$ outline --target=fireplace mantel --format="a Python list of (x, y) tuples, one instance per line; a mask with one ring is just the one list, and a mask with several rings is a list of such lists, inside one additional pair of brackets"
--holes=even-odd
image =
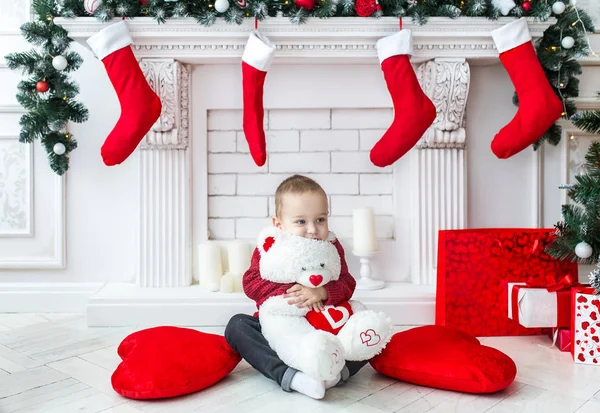
[[(138, 260), (135, 284), (108, 284), (90, 299), (88, 306), (88, 324), (97, 326), (142, 324), (150, 319), (157, 323), (177, 325), (224, 325), (233, 313), (253, 311), (253, 304), (241, 293), (229, 294), (209, 293), (193, 283), (194, 247), (208, 239), (208, 112), (212, 109), (239, 109), (241, 100), (224, 99), (216, 107), (214, 102), (191, 99), (194, 65), (239, 64), (249, 34), (255, 23), (249, 19), (239, 26), (219, 22), (205, 28), (192, 19), (173, 19), (162, 25), (149, 18), (137, 18), (129, 21), (134, 51), (144, 74), (163, 103), (162, 114), (140, 146)], [(383, 291), (357, 291), (356, 297), (373, 309), (389, 313), (394, 324), (432, 324), (434, 319), (437, 230), (465, 228), (467, 199), (465, 114), (470, 82), (470, 66), (497, 62), (498, 56), (490, 32), (514, 19), (504, 17), (494, 22), (484, 18), (431, 18), (425, 26), (416, 26), (407, 19), (403, 27), (413, 29), (415, 71), (420, 83), (437, 108), (437, 118), (408, 157), (410, 174), (396, 163), (394, 173), (405, 178), (393, 191), (409, 191), (410, 198), (406, 203), (411, 219), (403, 221), (396, 215), (394, 233), (408, 235), (381, 243), (389, 257), (407, 250), (407, 276), (389, 283)], [(325, 20), (313, 19), (304, 25), (292, 25), (287, 18), (270, 18), (259, 23), (259, 28), (276, 44), (275, 63), (328, 64), (347, 65), (339, 70), (358, 70), (356, 65), (377, 64), (376, 41), (399, 30), (399, 19), (336, 18)], [(68, 31), (71, 38), (84, 44), (89, 37), (112, 22), (102, 23), (92, 18), (56, 19)], [(529, 21), (529, 29), (534, 39), (540, 37), (549, 23)], [(362, 109), (362, 97), (341, 106)], [(298, 102), (283, 103), (283, 108), (295, 107)], [(339, 103), (320, 103), (336, 107)]]
[[(380, 38), (393, 33), (399, 29), (399, 19), (388, 17), (377, 19), (351, 17), (350, 18), (311, 19), (304, 25), (294, 25), (286, 18), (269, 18), (259, 23), (259, 29), (269, 37), (278, 47), (276, 58), (278, 62), (306, 62), (307, 58), (312, 59), (317, 58), (323, 63), (372, 62), (376, 57), (375, 43)], [(239, 61), (249, 33), (253, 29), (254, 21), (247, 18), (242, 25), (228, 24), (221, 20), (209, 27), (204, 27), (191, 18), (169, 19), (165, 24), (158, 24), (151, 18), (139, 17), (128, 21), (129, 29), (133, 38), (135, 55), (141, 59), (174, 59), (184, 63), (226, 63)], [(403, 27), (413, 30), (414, 46), (413, 61), (417, 63), (435, 58), (464, 58), (475, 64), (484, 64), (497, 59), (497, 52), (490, 35), (491, 31), (513, 20), (512, 18), (501, 18), (495, 21), (484, 18), (472, 18), (464, 17), (456, 19), (433, 17), (423, 26), (414, 25), (409, 18), (404, 21)], [(113, 22), (102, 23), (94, 18), (79, 18), (71, 19), (57, 18), (56, 23), (62, 25), (74, 40), (84, 43), (87, 38)], [(528, 25), (533, 39), (541, 36), (550, 23), (531, 20)]]

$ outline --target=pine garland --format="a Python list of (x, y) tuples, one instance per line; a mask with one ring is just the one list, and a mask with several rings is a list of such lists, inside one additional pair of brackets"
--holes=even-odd
[[(303, 24), (310, 18), (326, 18), (346, 16), (356, 16), (354, 0), (314, 0), (315, 6), (310, 10), (295, 6), (295, 0), (229, 0), (230, 6), (225, 13), (215, 11), (214, 0), (103, 0), (93, 15), (102, 22), (113, 18), (147, 16), (154, 18), (159, 23), (163, 23), (172, 18), (191, 17), (203, 25), (210, 26), (219, 18), (231, 24), (242, 24), (245, 17), (263, 20), (268, 17), (287, 16), (293, 24)], [(516, 18), (524, 16), (546, 21), (551, 17), (556, 17), (556, 23), (549, 27), (535, 45), (539, 60), (555, 92), (564, 102), (564, 117), (570, 119), (577, 111), (572, 99), (580, 94), (578, 77), (583, 71), (576, 59), (586, 56), (590, 51), (585, 32), (594, 32), (594, 27), (590, 17), (582, 10), (568, 4), (568, 0), (523, 0), (516, 0), (517, 4), (508, 15)], [(50, 99), (45, 109), (31, 113), (40, 106), (42, 98), (31, 93), (33, 82), (41, 78), (52, 79), (55, 90), (69, 89), (67, 100), (74, 114), (70, 120), (83, 121), (88, 116), (83, 106), (70, 100), (77, 94), (75, 85), (69, 82), (65, 75), (53, 72), (47, 63), (50, 50), (45, 50), (44, 55), (28, 54), (12, 54), (12, 68), (24, 68), (32, 77), (19, 90), (20, 95), (28, 94), (28, 98), (23, 98), (30, 116), (22, 120), (22, 141), (30, 141), (35, 137), (44, 137), (49, 142), (57, 136), (50, 137), (50, 128), (46, 126), (60, 114), (65, 121), (64, 110), (54, 111), (60, 102)], [(411, 18), (414, 23), (421, 25), (426, 24), (429, 17), (440, 16), (455, 18), (462, 16), (473, 17), (485, 17), (494, 20), (502, 16), (489, 0), (380, 0), (381, 11), (374, 13), (373, 17), (387, 16)], [(71, 18), (91, 15), (85, 11), (82, 0), (61, 0), (62, 7), (58, 10), (54, 0), (34, 0), (33, 7), (39, 18), (37, 22), (24, 25), (22, 30), (25, 37), (32, 40), (52, 34), (53, 39), (60, 40), (68, 47), (66, 34), (46, 18), (57, 16)], [(561, 138), (561, 127), (555, 123), (533, 146), (535, 150), (545, 141), (557, 146)], [(68, 156), (62, 156), (54, 160), (50, 152), (52, 168), (62, 174), (68, 167)], [(79, 56), (71, 52), (68, 71), (76, 69), (80, 63)], [(566, 4), (566, 10), (559, 15), (553, 14), (552, 7), (557, 1)], [(573, 37), (574, 47), (566, 48), (561, 44), (564, 37)], [(68, 139), (68, 151), (75, 148), (73, 139)], [(589, 118), (581, 119), (582, 123), (589, 122)], [(514, 103), (519, 105), (515, 95)], [(52, 91), (51, 96), (59, 96)]]
[[(67, 51), (71, 41), (66, 30), (52, 21), (59, 13), (53, 0), (33, 0), (32, 7), (36, 15), (36, 20), (22, 25), (21, 31), (25, 39), (36, 47), (29, 51), (10, 54), (5, 57), (8, 67), (14, 70), (21, 70), (27, 77), (18, 84), (17, 101), (28, 111), (20, 119), (21, 130), (19, 138), (20, 142), (31, 144), (35, 139), (39, 139), (46, 150), (51, 168), (59, 175), (65, 174), (69, 166), (69, 153), (77, 147), (77, 142), (67, 130), (67, 121), (79, 122), (87, 121), (88, 111), (81, 103), (74, 100), (79, 92), (78, 86), (69, 79), (68, 73), (78, 69), (83, 61), (77, 52)], [(53, 59), (59, 56), (66, 58), (67, 66), (62, 70), (57, 70), (53, 65)]]

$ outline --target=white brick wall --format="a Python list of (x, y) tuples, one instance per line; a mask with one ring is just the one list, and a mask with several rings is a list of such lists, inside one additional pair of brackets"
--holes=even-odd
[(394, 219), (392, 167), (380, 168), (373, 166), (369, 159), (369, 150), (381, 137), (391, 122), (392, 112), (387, 109), (309, 109), (303, 110), (270, 110), (265, 113), (265, 129), (268, 156), (266, 165), (261, 168), (257, 168), (248, 152), (248, 147), (241, 125), (242, 112), (238, 110), (221, 110), (209, 112), (208, 123), (208, 191), (209, 230), (212, 239), (254, 239), (263, 227), (270, 224), (270, 217), (275, 214), (274, 194), (278, 185), (291, 174), (300, 173), (315, 179), (329, 195), (330, 209), (330, 227), (340, 237), (349, 239), (352, 235), (352, 209), (359, 206), (371, 206), (376, 214), (377, 233), (380, 238), (393, 238)]
[(358, 130), (351, 131), (339, 130), (319, 130), (317, 131), (305, 131), (301, 132), (301, 150), (305, 152), (314, 151), (320, 152), (343, 151), (357, 151), (359, 148)]
[(351, 129), (361, 129), (388, 128), (391, 124), (393, 117), (393, 113), (391, 109), (333, 109), (331, 119), (332, 129), (342, 130)]
[(379, 141), (386, 131), (386, 129), (365, 129), (359, 131), (360, 137), (360, 150), (365, 151), (370, 151), (377, 142)]
[(268, 201), (267, 197), (224, 196), (211, 196), (208, 201), (209, 217), (221, 218), (238, 217), (268, 217)]
[(269, 110), (269, 130), (295, 130), (318, 129), (331, 129), (331, 111), (324, 109), (308, 109), (304, 110)]
[(330, 153), (312, 152), (309, 153), (290, 153), (280, 154), (276, 153), (268, 155), (270, 159), (269, 162), (269, 170), (276, 173), (299, 173), (322, 172), (330, 172)]
[(208, 134), (208, 149), (210, 153), (229, 152), (236, 152), (236, 131), (210, 131)]
[(211, 173), (208, 177), (208, 195), (236, 195), (236, 175), (230, 174), (232, 175), (219, 174), (215, 175)]

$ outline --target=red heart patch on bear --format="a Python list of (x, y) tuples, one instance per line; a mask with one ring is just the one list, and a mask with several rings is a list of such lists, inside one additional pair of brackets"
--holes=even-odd
[(373, 358), (370, 362), (379, 373), (407, 382), (441, 389), (473, 393), (490, 393), (504, 389), (512, 383), (516, 375), (516, 366), (512, 359), (503, 353), (493, 348), (481, 345), (476, 338), (453, 328), (441, 326), (423, 326), (395, 334), (381, 354)]
[(266, 252), (268, 252), (275, 242), (275, 238), (271, 236), (270, 236), (266, 238), (263, 244), (263, 250)]
[(318, 312), (312, 310), (307, 313), (306, 318), (309, 323), (315, 328), (320, 330), (327, 331), (335, 335), (336, 335), (345, 324), (353, 313), (351, 306), (348, 302), (344, 302), (337, 306), (325, 306), (324, 311)]
[(131, 334), (122, 341), (118, 348), (118, 354), (123, 360), (112, 375), (111, 380), (114, 390), (122, 396), (134, 399), (153, 399), (173, 397), (198, 391), (216, 383), (229, 374), (242, 358), (227, 343), (223, 336), (205, 333), (192, 329), (164, 326), (142, 330)]

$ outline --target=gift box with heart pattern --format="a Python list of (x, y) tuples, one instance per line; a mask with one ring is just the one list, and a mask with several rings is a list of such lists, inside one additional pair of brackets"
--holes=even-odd
[(593, 288), (585, 287), (577, 287), (572, 290), (574, 311), (573, 310), (572, 341), (572, 352), (575, 363), (598, 365), (600, 364), (600, 297), (596, 295)]

